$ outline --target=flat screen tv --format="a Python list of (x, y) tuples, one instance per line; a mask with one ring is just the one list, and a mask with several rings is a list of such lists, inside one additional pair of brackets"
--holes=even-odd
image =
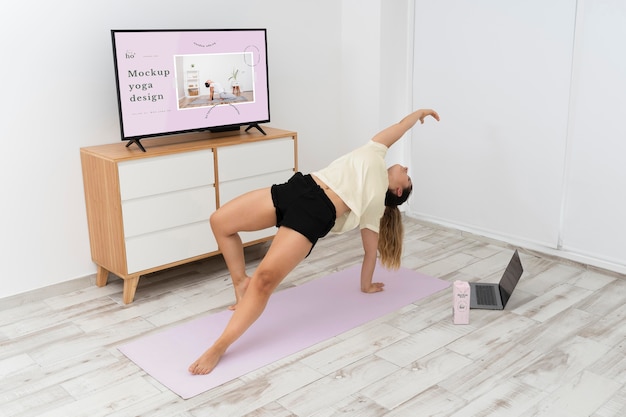
[(192, 132), (235, 130), (242, 126), (255, 127), (264, 133), (259, 124), (270, 122), (270, 116), (266, 29), (186, 29), (182, 30), (111, 30), (121, 133), (121, 139), (128, 142), (126, 146), (135, 143), (145, 152), (140, 139)]

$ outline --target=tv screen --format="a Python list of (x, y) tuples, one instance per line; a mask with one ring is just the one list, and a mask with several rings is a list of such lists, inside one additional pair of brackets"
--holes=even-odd
[(143, 150), (139, 139), (167, 135), (209, 130), (213, 131), (239, 129), (243, 125), (257, 126), (270, 120), (266, 29), (202, 29), (198, 30), (111, 30), (121, 132), (121, 139), (137, 143)]

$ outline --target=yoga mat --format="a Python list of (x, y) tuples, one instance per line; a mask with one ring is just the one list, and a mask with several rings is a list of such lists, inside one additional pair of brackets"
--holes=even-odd
[(233, 312), (226, 310), (187, 322), (154, 334), (141, 337), (117, 348), (126, 356), (162, 384), (184, 399), (187, 399), (318, 343), (338, 335), (448, 287), (451, 283), (402, 268), (396, 271), (389, 271), (378, 265), (375, 274), (375, 281), (385, 283), (385, 291), (373, 294), (365, 294), (360, 291), (360, 264), (298, 286), (279, 291), (273, 294), (263, 314), (244, 335), (231, 346), (214, 370), (209, 375), (195, 376), (188, 373), (188, 366), (204, 352), (222, 332)]

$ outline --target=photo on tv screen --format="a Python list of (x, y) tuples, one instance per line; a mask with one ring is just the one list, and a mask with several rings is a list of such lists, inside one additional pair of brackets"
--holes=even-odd
[(204, 29), (200, 30), (111, 30), (112, 37), (121, 134), (122, 140), (137, 141), (144, 138), (198, 131), (218, 131), (269, 122), (270, 118), (266, 29)]

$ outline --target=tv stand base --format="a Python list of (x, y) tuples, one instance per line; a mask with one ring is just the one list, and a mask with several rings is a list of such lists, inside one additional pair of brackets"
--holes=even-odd
[(254, 124), (250, 124), (245, 130), (245, 132), (248, 132), (251, 128), (255, 128), (260, 131), (263, 135), (267, 135), (266, 134), (263, 130), (258, 123), (252, 123)]
[(141, 151), (146, 152), (145, 148), (144, 147), (141, 143), (139, 139), (132, 139), (131, 141), (130, 139), (126, 145), (126, 147), (128, 147), (134, 143), (136, 143), (138, 147), (139, 147)]

